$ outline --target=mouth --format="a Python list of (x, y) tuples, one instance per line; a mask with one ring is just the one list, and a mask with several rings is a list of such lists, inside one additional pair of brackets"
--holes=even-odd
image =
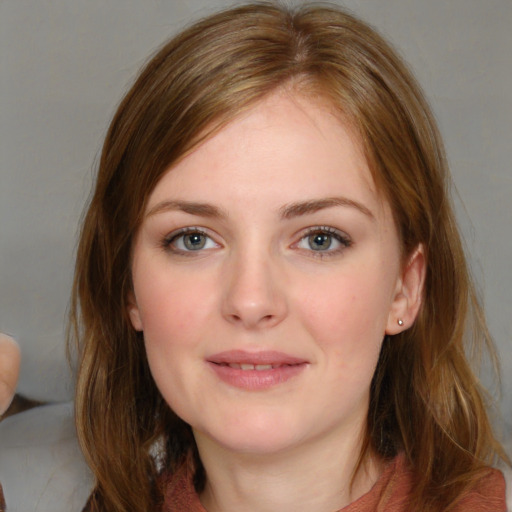
[(253, 353), (236, 350), (219, 353), (207, 358), (207, 362), (219, 379), (231, 386), (247, 390), (263, 390), (277, 386), (301, 374), (310, 365), (307, 360), (279, 352), (267, 351)]
[(262, 364), (240, 363), (213, 363), (216, 364), (220, 364), (220, 366), (227, 366), (233, 369), (241, 370), (246, 371), (262, 371), (271, 370), (285, 366), (292, 366), (294, 365), (282, 364)]
[(252, 352), (241, 350), (232, 350), (215, 354), (207, 358), (208, 361), (215, 364), (227, 366), (237, 369), (248, 370), (268, 370), (278, 368), (284, 366), (290, 366), (309, 363), (306, 359), (301, 358), (277, 351), (266, 351)]

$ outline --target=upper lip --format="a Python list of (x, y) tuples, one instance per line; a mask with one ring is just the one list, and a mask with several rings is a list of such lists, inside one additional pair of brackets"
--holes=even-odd
[(268, 351), (250, 352), (242, 350), (231, 350), (218, 353), (208, 357), (207, 361), (217, 364), (242, 364), (265, 365), (294, 365), (308, 363), (308, 361), (302, 358), (293, 356), (279, 351)]

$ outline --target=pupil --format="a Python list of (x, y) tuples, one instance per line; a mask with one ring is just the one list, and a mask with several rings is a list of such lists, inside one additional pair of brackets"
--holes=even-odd
[(331, 239), (330, 235), (319, 233), (321, 234), (316, 234), (309, 237), (309, 241), (311, 249), (321, 250), (325, 250), (329, 248), (331, 244)]
[(194, 233), (196, 234), (191, 234), (187, 235), (184, 239), (184, 243), (188, 250), (197, 250), (203, 248), (205, 244), (205, 237), (199, 233)]

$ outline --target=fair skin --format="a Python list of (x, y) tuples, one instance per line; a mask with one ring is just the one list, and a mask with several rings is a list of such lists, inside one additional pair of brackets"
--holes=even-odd
[(326, 107), (291, 92), (280, 91), (269, 96), (207, 140), (165, 174), (152, 192), (133, 250), (132, 272), (134, 291), (129, 312), (134, 329), (143, 332), (149, 364), (157, 386), (172, 409), (192, 427), (208, 480), (200, 500), (209, 512), (243, 510), (258, 512), (281, 510), (333, 512), (349, 504), (370, 489), (383, 469), (376, 458), (371, 458), (349, 486), (359, 452), (369, 404), (369, 389), (384, 335), (397, 333), (411, 325), (419, 309), (424, 269), (421, 247), (403, 265), (399, 240), (388, 204), (376, 191), (365, 159), (353, 131)]
[(0, 333), (0, 416), (4, 414), (10, 405), (15, 393), (18, 379), (20, 364), (20, 350), (18, 345), (13, 338), (3, 333)]

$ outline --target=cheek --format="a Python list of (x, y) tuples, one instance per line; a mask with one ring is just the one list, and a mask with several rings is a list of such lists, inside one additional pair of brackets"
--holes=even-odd
[(320, 282), (314, 287), (309, 287), (309, 292), (304, 299), (298, 301), (304, 326), (333, 364), (340, 365), (344, 368), (365, 366), (366, 361), (371, 368), (376, 361), (385, 332), (385, 328), (390, 306), (388, 294), (382, 293), (378, 285), (378, 278), (369, 273), (354, 272)]
[(195, 382), (194, 377), (201, 371), (197, 364), (201, 359), (201, 343), (205, 338), (208, 327), (211, 308), (206, 302), (211, 301), (211, 294), (199, 293), (198, 284), (194, 280), (186, 277), (186, 273), (174, 273), (171, 277), (162, 272), (157, 277), (144, 273), (144, 280), (137, 283), (134, 278), (135, 293), (143, 325), (145, 348), (151, 372), (157, 386), (170, 407), (181, 417), (188, 420), (190, 394), (195, 388), (190, 384)]
[(203, 283), (198, 283), (187, 277), (185, 273), (159, 272), (152, 273), (147, 270), (140, 280), (134, 279), (135, 296), (141, 319), (146, 343), (152, 345), (172, 347), (174, 345), (193, 343), (194, 336), (198, 336), (208, 314), (209, 309), (206, 303), (211, 295), (205, 292)]

